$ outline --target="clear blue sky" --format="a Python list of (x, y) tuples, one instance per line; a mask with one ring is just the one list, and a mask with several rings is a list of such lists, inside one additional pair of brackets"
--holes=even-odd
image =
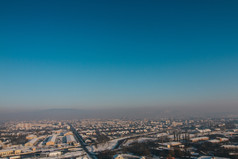
[(62, 108), (67, 107), (84, 108), (154, 106), (161, 106), (221, 104), (237, 104), (238, 88), (238, 0), (192, 0), (182, 1), (175, 0), (127, 1), (112, 0), (108, 1), (64, 0), (47, 1), (41, 0), (20, 0), (0, 0), (0, 108)]

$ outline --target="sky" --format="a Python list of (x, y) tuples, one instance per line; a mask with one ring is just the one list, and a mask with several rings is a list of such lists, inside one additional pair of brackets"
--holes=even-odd
[(159, 107), (180, 106), (223, 105), (238, 105), (238, 9), (238, 1), (234, 0), (165, 0), (134, 1), (122, 0), (109, 1), (75, 0), (52, 0), (48, 1), (42, 0), (0, 0), (0, 110), (9, 109), (84, 108), (147, 107), (152, 106)]

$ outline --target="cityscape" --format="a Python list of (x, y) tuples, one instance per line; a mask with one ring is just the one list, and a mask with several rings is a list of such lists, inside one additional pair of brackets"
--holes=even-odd
[(0, 159), (238, 159), (238, 0), (0, 0)]
[(238, 118), (189, 119), (185, 120), (168, 119), (164, 118), (159, 120), (151, 120), (145, 119), (141, 120), (117, 119), (110, 119), (106, 120), (98, 119), (66, 120), (61, 121), (53, 120), (27, 121), (7, 121), (1, 123), (0, 132), (0, 157), (5, 158), (70, 158), (85, 159), (92, 158), (107, 159), (112, 158), (116, 159), (131, 158), (137, 159), (146, 158), (150, 159), (155, 158), (196, 158), (200, 159), (207, 158), (238, 158)]

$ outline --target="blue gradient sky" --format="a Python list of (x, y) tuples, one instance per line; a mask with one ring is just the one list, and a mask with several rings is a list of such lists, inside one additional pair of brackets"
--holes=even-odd
[(225, 0), (151, 1), (65, 1), (58, 0), (54, 1), (38, 1), (0, 0), (0, 108), (63, 108), (67, 107), (84, 108), (155, 106), (178, 106), (189, 105), (193, 106), (217, 104), (227, 105), (238, 104), (238, 5), (238, 0)]

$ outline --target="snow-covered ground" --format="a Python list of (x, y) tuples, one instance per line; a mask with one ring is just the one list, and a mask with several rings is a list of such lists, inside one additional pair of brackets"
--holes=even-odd
[(119, 141), (124, 139), (128, 137), (124, 137), (122, 138), (114, 139), (109, 141), (105, 143), (97, 144), (97, 146), (93, 145), (95, 146), (92, 146), (92, 148), (88, 148), (89, 150), (92, 149), (93, 152), (103, 151), (107, 150), (111, 150), (115, 148), (118, 142)]
[(157, 140), (157, 138), (153, 138), (139, 137), (141, 138), (134, 139), (130, 139), (126, 142), (121, 145), (126, 146), (128, 146), (133, 143), (136, 142), (143, 143), (141, 142), (149, 141), (153, 141)]
[[(119, 138), (111, 140), (105, 143), (97, 144), (97, 146), (93, 145), (95, 146), (89, 146), (87, 147), (89, 151), (94, 152), (96, 152), (108, 150), (112, 150), (117, 146), (118, 142), (118, 141), (133, 137), (137, 137), (138, 136), (142, 134), (139, 134), (139, 135), (135, 135), (124, 137)], [(137, 141), (138, 142), (142, 142), (151, 140), (153, 141), (158, 139), (156, 138), (140, 137), (136, 139), (130, 139), (125, 143), (121, 144), (124, 146), (127, 146), (132, 143)]]

